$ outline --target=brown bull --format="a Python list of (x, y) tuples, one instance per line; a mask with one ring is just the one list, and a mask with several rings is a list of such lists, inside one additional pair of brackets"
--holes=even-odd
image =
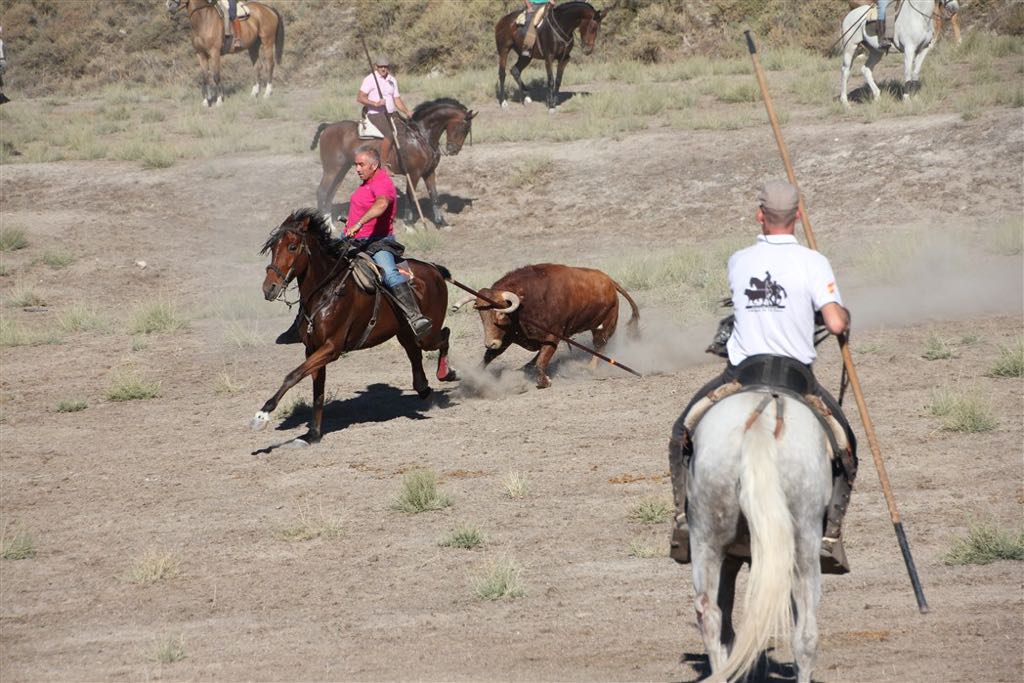
[[(628, 324), (631, 335), (636, 333), (639, 317), (637, 305), (626, 291), (606, 274), (598, 270), (554, 264), (538, 264), (524, 267), (508, 273), (488, 288), (479, 290), (480, 297), (468, 297), (453, 306), (453, 310), (473, 300), (483, 325), (486, 350), (483, 359), (484, 367), (514, 343), (528, 350), (539, 352), (528, 365), (536, 365), (538, 376), (537, 388), (550, 387), (547, 368), (560, 340), (559, 335), (567, 337), (590, 330), (596, 350), (601, 351), (616, 331), (619, 307), (617, 293), (622, 295), (630, 304), (633, 312)], [(500, 309), (486, 301), (506, 302), (507, 306)]]

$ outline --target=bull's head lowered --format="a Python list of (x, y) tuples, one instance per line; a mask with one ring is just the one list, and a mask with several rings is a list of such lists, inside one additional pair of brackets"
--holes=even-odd
[[(478, 296), (469, 296), (462, 299), (451, 307), (453, 312), (470, 302), (474, 302), (474, 308), (479, 312), (484, 331), (484, 344), (489, 349), (496, 350), (508, 345), (510, 341), (507, 337), (513, 325), (511, 314), (518, 310), (521, 304), (521, 298), (515, 293), (499, 289), (486, 288), (479, 290)], [(501, 307), (494, 304), (505, 302), (507, 306)]]

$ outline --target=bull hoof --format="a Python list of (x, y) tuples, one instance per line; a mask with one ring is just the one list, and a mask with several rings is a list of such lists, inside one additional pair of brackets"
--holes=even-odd
[(250, 423), (250, 428), (254, 431), (261, 431), (269, 424), (270, 418), (270, 413), (263, 411), (258, 411)]

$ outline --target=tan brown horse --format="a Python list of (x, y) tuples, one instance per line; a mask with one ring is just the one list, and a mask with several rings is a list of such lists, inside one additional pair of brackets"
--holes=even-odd
[(328, 224), (316, 210), (304, 209), (292, 213), (269, 237), (261, 251), (272, 253), (262, 288), (265, 297), (269, 302), (281, 296), (293, 278), (298, 280), (301, 311), (300, 336), (306, 347), (306, 361), (286, 375), (283, 383), (251, 421), (254, 431), (264, 428), (284, 394), (306, 376), (313, 376), (313, 423), (305, 435), (295, 440), (295, 445), (307, 445), (321, 440), (326, 366), (345, 352), (376, 346), (396, 336), (409, 358), (413, 373), (413, 388), (421, 398), (429, 397), (431, 390), (422, 365), (422, 350), (437, 350), (439, 354), (436, 376), (441, 381), (454, 381), (458, 376), (448, 363), (450, 330), (444, 325), (448, 298), (445, 280), (451, 276), (442, 266), (408, 259), (413, 276), (411, 283), (422, 313), (432, 321), (432, 331), (419, 346), (409, 326), (380, 292), (372, 294), (362, 290), (352, 278), (353, 255), (348, 252), (349, 243), (331, 240)]
[(262, 89), (265, 97), (269, 97), (273, 88), (272, 83), (275, 64), (280, 64), (284, 45), (284, 21), (277, 10), (259, 2), (245, 2), (249, 15), (241, 18), (240, 48), (233, 48), (230, 37), (225, 39), (224, 22), (215, 2), (211, 3), (206, 0), (166, 0), (167, 11), (173, 16), (181, 7), (186, 7), (192, 33), (192, 43), (199, 61), (204, 106), (219, 105), (224, 101), (220, 78), (221, 55), (243, 51), (247, 51), (256, 70), (256, 82), (251, 91), (252, 97), (257, 97)]
[[(524, 98), (524, 104), (531, 101), (521, 77), (522, 70), (535, 58), (544, 58), (547, 77), (547, 105), (550, 112), (555, 109), (565, 67), (569, 60), (574, 43), (574, 32), (579, 29), (584, 53), (589, 55), (594, 47), (601, 21), (614, 4), (603, 11), (597, 10), (588, 3), (580, 0), (572, 0), (556, 5), (538, 29), (537, 39), (529, 56), (521, 55), (525, 29), (515, 23), (521, 10), (505, 15), (495, 24), (495, 39), (499, 62), (498, 100), (503, 109), (508, 107), (505, 85), (506, 66), (509, 53), (514, 49), (519, 57), (510, 71)], [(553, 74), (553, 64), (557, 60), (557, 72)]]
[[(471, 132), (473, 118), (477, 115), (453, 98), (439, 98), (419, 104), (414, 110), (412, 118), (417, 134), (410, 135), (408, 128), (400, 124), (400, 142), (407, 172), (414, 187), (422, 177), (430, 195), (432, 211), (431, 220), (439, 227), (446, 226), (447, 222), (441, 209), (436, 188), (435, 172), (442, 155), (457, 155)], [(379, 149), (380, 139), (359, 139), (356, 121), (342, 121), (330, 124), (320, 123), (309, 149), (316, 149), (319, 143), (322, 168), (322, 178), (317, 191), (317, 207), (330, 221), (331, 205), (338, 187), (354, 163), (355, 149), (365, 143)], [(407, 183), (403, 220), (410, 224), (415, 222), (416, 215)], [(389, 157), (385, 162), (394, 174), (403, 173), (397, 159), (395, 147), (392, 145)], [(441, 150), (440, 139), (443, 134), (446, 138), (445, 148)]]

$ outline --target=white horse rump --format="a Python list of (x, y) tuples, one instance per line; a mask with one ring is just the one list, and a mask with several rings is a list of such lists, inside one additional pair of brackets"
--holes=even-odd
[[(782, 636), (792, 628), (792, 647), (799, 682), (809, 682), (817, 650), (816, 608), (820, 599), (820, 551), (824, 517), (832, 486), (826, 434), (809, 408), (798, 400), (764, 391), (747, 391), (728, 397), (711, 408), (694, 431), (694, 454), (687, 490), (695, 601), (698, 623), (716, 680), (741, 676), (753, 666), (773, 636)], [(743, 520), (749, 530), (751, 566), (742, 625), (733, 633), (732, 611), (736, 577), (742, 565)]]
[[(939, 10), (954, 14), (960, 10), (957, 0), (904, 0), (900, 3), (891, 3), (887, 11), (891, 15), (896, 13), (892, 46), (904, 55), (904, 79), (903, 99), (909, 99), (910, 93), (919, 89), (921, 66), (934, 40), (934, 24), (933, 15), (938, 4)], [(867, 5), (850, 10), (842, 22), (842, 48), (843, 60), (841, 70), (840, 99), (845, 106), (849, 106), (847, 87), (853, 61), (860, 53), (867, 53), (866, 61), (862, 69), (862, 74), (875, 100), (879, 97), (880, 91), (873, 77), (873, 70), (885, 54), (879, 47), (878, 36), (867, 32), (868, 15), (871, 7)]]

